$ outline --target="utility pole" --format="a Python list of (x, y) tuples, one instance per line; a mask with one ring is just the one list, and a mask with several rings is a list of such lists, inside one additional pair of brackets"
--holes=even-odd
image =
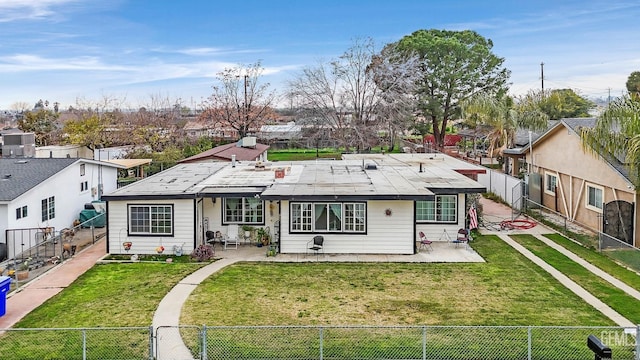
[(541, 69), (541, 85), (542, 91), (544, 94), (544, 62), (542, 62), (540, 63)]
[(244, 128), (245, 132), (245, 136), (246, 136), (248, 131), (249, 117), (249, 106), (247, 96), (247, 86), (248, 76), (246, 73), (244, 76), (244, 102), (245, 122)]

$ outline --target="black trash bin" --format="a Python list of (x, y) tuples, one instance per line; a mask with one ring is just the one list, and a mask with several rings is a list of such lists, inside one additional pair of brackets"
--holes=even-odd
[(5, 276), (0, 276), (0, 317), (5, 315), (6, 311), (6, 295), (9, 291), (10, 289), (11, 277)]

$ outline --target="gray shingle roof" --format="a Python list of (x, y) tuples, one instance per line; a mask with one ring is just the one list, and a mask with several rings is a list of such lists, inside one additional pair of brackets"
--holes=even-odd
[(76, 158), (60, 158), (56, 159), (46, 158), (0, 158), (0, 201), (11, 201), (38, 185), (50, 177), (79, 160)]

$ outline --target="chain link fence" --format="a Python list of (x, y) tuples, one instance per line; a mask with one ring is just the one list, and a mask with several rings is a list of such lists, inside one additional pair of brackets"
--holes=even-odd
[(586, 247), (591, 248), (619, 263), (637, 272), (640, 272), (640, 249), (624, 241), (611, 236), (600, 231), (593, 230), (586, 225), (568, 219), (562, 214), (545, 207), (528, 199), (525, 199), (526, 204), (527, 214), (548, 226), (562, 233), (568, 237), (580, 243)]
[(4, 359), (29, 360), (59, 360), (76, 359), (89, 360), (93, 359), (100, 360), (110, 359), (115, 360), (144, 359), (153, 360), (155, 352), (153, 348), (153, 327), (140, 327), (138, 328), (86, 328), (74, 329), (62, 328), (56, 329), (52, 328), (30, 329), (15, 328), (0, 330), (0, 358)]
[[(289, 359), (294, 360), (310, 359), (343, 360), (350, 359), (484, 359), (506, 360), (541, 359), (550, 360), (587, 359), (595, 357), (587, 345), (587, 336), (596, 335), (612, 349), (615, 359), (637, 359), (635, 336), (637, 328), (603, 327), (538, 327), (446, 326), (368, 327), (306, 327), (302, 326), (216, 327), (203, 326), (199, 331), (200, 339), (196, 338), (197, 327), (159, 328), (157, 334), (157, 360), (180, 359), (204, 359), (208, 360), (237, 359), (253, 360), (262, 359)], [(174, 343), (163, 344), (163, 340), (178, 333), (182, 334), (184, 342), (182, 349)]]
[(385, 327), (355, 326), (333, 327), (293, 326), (181, 326), (177, 327), (158, 327), (154, 334), (153, 327), (123, 328), (40, 329), (0, 329), (0, 359), (76, 359), (151, 360), (227, 360), (231, 359), (250, 360), (269, 359), (292, 360), (345, 360), (350, 359), (457, 360), (479, 359), (488, 360), (581, 360), (594, 358), (594, 354), (587, 346), (588, 335), (594, 335), (610, 348), (614, 359), (640, 360), (636, 335), (639, 328), (605, 327), (495, 326), (407, 326)]

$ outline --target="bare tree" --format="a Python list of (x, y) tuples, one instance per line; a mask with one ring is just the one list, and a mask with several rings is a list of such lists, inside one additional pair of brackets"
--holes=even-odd
[(212, 123), (219, 128), (230, 128), (237, 132), (239, 139), (252, 132), (257, 132), (264, 123), (275, 118), (272, 106), (276, 100), (276, 92), (269, 90), (270, 83), (261, 83), (260, 79), (263, 74), (264, 70), (260, 62), (248, 65), (239, 65), (233, 68), (227, 68), (217, 74), (217, 84), (212, 86), (213, 92), (203, 105), (205, 110), (200, 114), (200, 119)]
[(10, 105), (10, 109), (16, 112), (21, 113), (31, 109), (31, 105), (27, 102), (21, 101), (17, 102), (16, 102)]
[(373, 73), (366, 71), (375, 53), (374, 41), (370, 39), (357, 39), (349, 49), (336, 60), (303, 69), (299, 75), (288, 84), (290, 95), (297, 99), (302, 109), (305, 125), (316, 129), (315, 133), (321, 136), (329, 130), (332, 137), (348, 150), (351, 146), (368, 147), (372, 139), (376, 138), (377, 120), (376, 112), (379, 98), (379, 89), (373, 79)]
[(378, 54), (372, 39), (355, 39), (352, 46), (336, 60), (305, 69), (293, 80), (289, 82), (290, 95), (301, 106), (307, 126), (315, 127), (316, 137), (326, 137), (327, 130), (347, 151), (351, 147), (362, 149), (376, 145), (380, 138), (380, 133), (386, 133), (390, 140), (391, 148), (396, 133), (406, 128), (406, 120), (411, 117), (414, 106), (414, 88), (417, 77), (418, 57), (394, 57), (396, 53), (390, 50), (391, 45)]
[(384, 132), (388, 139), (389, 151), (393, 150), (396, 138), (408, 129), (413, 122), (417, 99), (415, 95), (417, 81), (420, 77), (419, 65), (421, 64), (417, 55), (400, 58), (394, 44), (388, 44), (379, 54), (374, 56), (369, 69), (373, 74), (375, 82), (380, 89), (380, 94), (377, 106), (381, 129), (384, 125)]

